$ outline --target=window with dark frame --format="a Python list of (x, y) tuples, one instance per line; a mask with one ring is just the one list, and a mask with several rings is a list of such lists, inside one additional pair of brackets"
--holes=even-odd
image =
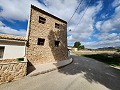
[(46, 21), (46, 19), (42, 17), (39, 16), (39, 23), (40, 23), (44, 24)]
[(55, 47), (59, 47), (59, 45), (60, 41), (55, 41)]
[(38, 45), (44, 45), (45, 39), (41, 38), (38, 38), (37, 46)]
[(0, 59), (3, 58), (4, 52), (4, 48), (6, 47), (0, 47)]
[(60, 24), (56, 23), (55, 24), (55, 28), (60, 29)]

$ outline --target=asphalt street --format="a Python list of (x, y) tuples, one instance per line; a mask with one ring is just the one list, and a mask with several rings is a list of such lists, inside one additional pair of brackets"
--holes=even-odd
[(69, 65), (62, 68), (45, 74), (41, 74), (36, 76), (31, 76), (33, 77), (28, 76), (22, 79), (12, 82), (0, 85), (0, 90), (110, 90), (120, 90), (120, 70), (116, 69), (113, 68), (108, 65), (101, 62), (97, 61), (93, 59), (88, 58), (79, 56), (70, 56), (73, 58), (73, 62)]

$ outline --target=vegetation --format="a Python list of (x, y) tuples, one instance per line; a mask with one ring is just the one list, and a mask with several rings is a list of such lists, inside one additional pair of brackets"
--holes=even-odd
[(117, 49), (117, 52), (120, 52), (120, 49)]
[(24, 61), (24, 58), (17, 58), (17, 61)]
[(73, 47), (77, 48), (78, 50), (82, 49), (86, 49), (85, 48), (83, 44), (82, 46), (80, 42), (75, 42)]
[(92, 58), (101, 62), (107, 63), (107, 64), (115, 66), (120, 66), (120, 55), (110, 54), (93, 54), (89, 55), (81, 55), (87, 57)]

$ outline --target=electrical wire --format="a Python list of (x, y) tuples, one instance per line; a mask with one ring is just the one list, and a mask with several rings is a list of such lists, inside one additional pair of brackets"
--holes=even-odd
[(80, 19), (78, 23), (74, 29), (74, 31), (76, 27), (77, 28), (85, 14), (90, 4), (91, 0), (90, 0), (85, 10), (85, 11)]
[(76, 12), (81, 4), (83, 0), (81, 0), (78, 6), (73, 14), (69, 20), (68, 23), (69, 24)]

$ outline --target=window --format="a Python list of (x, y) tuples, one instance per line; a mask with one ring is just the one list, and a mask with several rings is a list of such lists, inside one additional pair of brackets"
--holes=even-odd
[(60, 24), (55, 23), (55, 28), (59, 29), (60, 28)]
[(38, 41), (37, 45), (44, 45), (45, 39), (39, 38), (38, 37)]
[(59, 45), (60, 41), (55, 41), (55, 47), (59, 47)]
[(4, 47), (0, 47), (0, 58), (3, 58), (4, 51)]
[(46, 21), (46, 19), (42, 17), (39, 16), (39, 23), (40, 23), (44, 24)]

